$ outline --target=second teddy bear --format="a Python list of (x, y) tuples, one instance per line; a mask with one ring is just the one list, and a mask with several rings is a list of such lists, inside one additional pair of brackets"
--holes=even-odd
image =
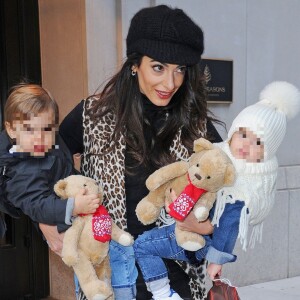
[[(235, 177), (235, 171), (232, 163), (228, 156), (219, 148), (203, 138), (194, 141), (194, 152), (190, 157), (189, 162), (181, 161), (170, 164), (161, 168), (149, 176), (145, 184), (149, 190), (149, 194), (138, 203), (136, 210), (137, 218), (144, 224), (150, 224), (156, 221), (160, 214), (161, 209), (165, 204), (165, 197), (168, 197), (170, 189), (173, 189), (179, 197), (176, 201), (176, 204), (171, 203), (171, 214), (178, 219), (184, 219), (192, 208), (195, 215), (199, 222), (207, 219), (209, 212), (213, 205), (216, 197), (216, 193), (221, 187), (233, 185)], [(177, 225), (175, 231), (177, 243), (186, 250), (195, 251), (201, 248), (205, 245), (205, 240), (201, 235), (194, 233), (180, 230)]]

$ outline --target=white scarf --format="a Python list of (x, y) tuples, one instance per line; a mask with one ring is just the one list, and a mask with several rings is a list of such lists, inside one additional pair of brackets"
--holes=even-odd
[[(262, 237), (263, 221), (269, 213), (272, 208), (275, 201), (275, 196), (276, 184), (278, 165), (276, 157), (273, 158), (265, 162), (253, 163), (249, 163), (244, 160), (234, 158), (231, 153), (228, 142), (228, 141), (215, 144), (215, 145), (221, 148), (229, 157), (233, 163), (236, 171), (236, 179), (234, 185), (230, 187), (225, 187), (218, 191), (215, 212), (212, 222), (214, 224), (219, 225), (219, 220), (224, 210), (226, 203), (234, 203), (238, 200), (246, 202), (242, 210), (240, 218), (239, 233), (239, 237), (243, 250), (246, 251), (248, 243), (248, 231), (249, 225), (253, 226), (252, 232), (250, 238), (249, 244), (252, 249), (258, 239), (261, 243)], [(248, 209), (250, 213), (246, 213)]]

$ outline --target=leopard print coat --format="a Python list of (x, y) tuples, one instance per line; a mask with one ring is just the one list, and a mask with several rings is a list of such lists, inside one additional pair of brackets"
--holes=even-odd
[[(96, 123), (91, 120), (86, 112), (91, 106), (96, 99), (90, 98), (85, 101), (83, 113), (83, 136), (84, 150), (81, 167), (83, 175), (90, 177), (102, 184), (104, 191), (104, 197), (103, 202), (116, 224), (123, 229), (127, 229), (126, 214), (125, 175), (125, 139), (122, 135), (117, 144), (113, 145), (111, 137), (114, 130), (115, 124), (114, 116), (111, 113), (106, 115)], [(190, 286), (192, 295), (194, 300), (198, 300), (205, 299), (206, 292), (205, 287), (206, 261), (196, 266), (183, 262), (177, 262), (190, 277)], [(181, 143), (181, 134), (180, 130), (173, 142), (169, 152), (180, 160), (186, 160), (189, 156), (188, 151)], [(105, 151), (113, 146), (114, 146), (115, 151)], [(81, 294), (80, 299), (84, 299)]]

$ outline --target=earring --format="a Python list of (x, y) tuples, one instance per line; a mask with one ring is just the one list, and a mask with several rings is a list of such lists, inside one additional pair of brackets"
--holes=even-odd
[(131, 72), (131, 76), (133, 76), (133, 78), (136, 74), (136, 71), (132, 70)]

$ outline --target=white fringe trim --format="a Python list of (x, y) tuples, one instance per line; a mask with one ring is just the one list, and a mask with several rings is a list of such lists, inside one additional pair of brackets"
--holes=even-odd
[[(244, 206), (241, 213), (239, 228), (239, 233), (238, 237), (240, 240), (242, 247), (242, 248), (245, 252), (247, 250), (248, 242), (248, 232), (250, 220), (250, 216), (247, 212), (247, 208), (248, 207)], [(263, 222), (256, 224), (252, 227), (252, 231), (250, 237), (249, 245), (252, 250), (255, 246), (257, 240), (260, 244), (262, 242)]]
[(262, 241), (263, 226), (263, 222), (258, 224), (257, 224), (253, 226), (252, 233), (251, 232), (250, 240), (249, 244), (251, 248), (254, 248), (256, 241), (259, 241), (260, 244)]
[(224, 211), (226, 203), (226, 200), (224, 199), (222, 190), (219, 190), (217, 193), (217, 197), (215, 209), (214, 215), (212, 221), (211, 220), (212, 225), (217, 225), (215, 226), (219, 227), (219, 222), (220, 218), (222, 215)]
[(175, 221), (167, 212), (166, 212), (164, 208), (162, 208), (160, 214), (158, 221), (160, 221), (161, 222), (159, 227), (162, 227), (171, 225), (176, 222)]
[(238, 237), (240, 240), (242, 247), (243, 250), (246, 251), (248, 242), (247, 240), (250, 217), (248, 213), (247, 215), (247, 208), (245, 205), (242, 209), (240, 219), (239, 229), (239, 233)]

